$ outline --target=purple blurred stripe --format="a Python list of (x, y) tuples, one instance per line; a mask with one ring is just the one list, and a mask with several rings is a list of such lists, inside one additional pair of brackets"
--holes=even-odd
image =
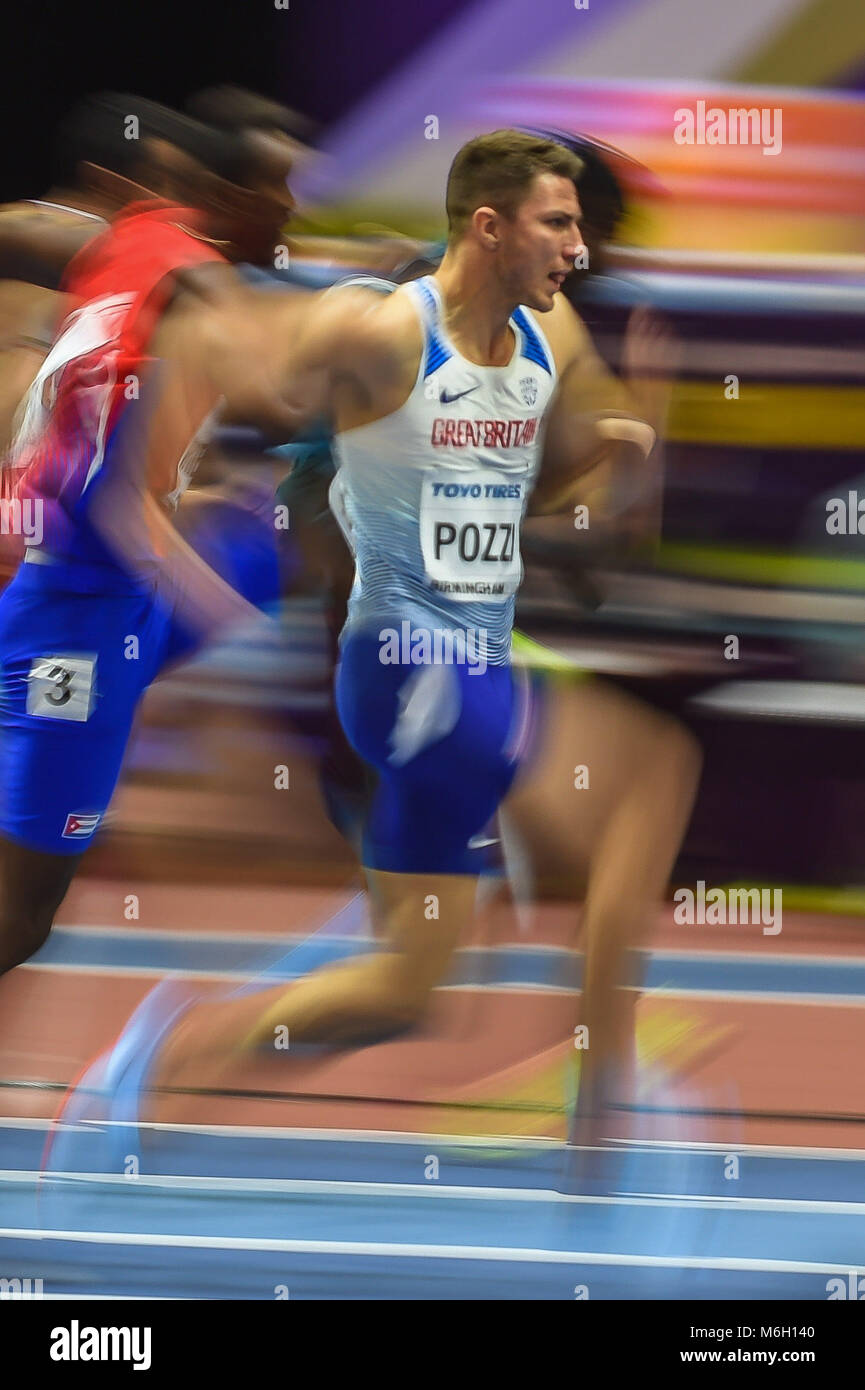
[(572, 0), (534, 0), (528, 23), (525, 0), (478, 0), (468, 13), (451, 21), (434, 41), (427, 44), (385, 84), (338, 125), (324, 147), (329, 158), (297, 179), (297, 191), (304, 201), (325, 201), (355, 190), (373, 169), (385, 163), (413, 129), (422, 137), (424, 116), (437, 114), (446, 137), (448, 124), (456, 125), (462, 100), (474, 98), (479, 84), (517, 74), (561, 39), (573, 40), (576, 24), (589, 43), (630, 9), (642, 7), (646, 0), (597, 0), (588, 10), (576, 10)]
[(837, 76), (831, 84), (825, 84), (853, 94), (865, 94), (865, 56), (857, 54), (850, 66)]

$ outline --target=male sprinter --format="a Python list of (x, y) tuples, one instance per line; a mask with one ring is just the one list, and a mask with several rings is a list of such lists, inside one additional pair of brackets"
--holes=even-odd
[(160, 108), (152, 121), (152, 104), (124, 97), (106, 101), (121, 127), (130, 111), (142, 116), (135, 179), (174, 200), (133, 205), (73, 261), (67, 285), (81, 306), (69, 317), (33, 385), (19, 434), (20, 493), (44, 514), (44, 544), (30, 549), (0, 605), (0, 973), (29, 957), (45, 939), (82, 854), (102, 820), (116, 782), (138, 699), (164, 663), (189, 641), (189, 628), (205, 633), (255, 611), (183, 543), (168, 519), (189, 479), (207, 422), (221, 398), (244, 409), (271, 405), (283, 428), (295, 417), (282, 409), (260, 363), (266, 346), (244, 289), (213, 245), (196, 211), (177, 204), (176, 184), (194, 182), (212, 153), (207, 129)]
[(241, 1000), (193, 1005), (172, 1035), (155, 1069), (154, 1083), (182, 1086), (213, 1051), (270, 1038), (277, 1023), (288, 1027), (292, 1040), (352, 1042), (381, 1036), (419, 1021), (474, 910), (476, 882), (470, 841), (487, 823), (511, 784), (525, 740), (529, 710), (509, 667), (514, 595), (520, 581), (519, 528), (532, 488), (539, 507), (567, 506), (579, 474), (608, 459), (641, 466), (655, 436), (640, 420), (606, 410), (602, 419), (572, 405), (572, 389), (595, 368), (594, 353), (574, 312), (558, 293), (579, 248), (578, 160), (555, 143), (509, 130), (471, 140), (455, 157), (448, 183), (449, 243), (437, 274), (401, 288), (385, 299), (349, 289), (323, 298), (312, 311), (287, 310), (291, 371), (320, 369), (334, 415), (339, 467), (335, 497), (355, 553), (356, 575), (337, 679), (338, 706), (350, 741), (379, 776), (364, 843), (364, 866), (386, 949)]
[[(63, 117), (55, 143), (56, 181), (41, 199), (27, 199), (0, 207), (0, 452), (5, 453), (12, 441), (14, 416), (69, 308), (59, 288), (70, 259), (85, 245), (104, 231), (112, 217), (127, 203), (150, 195), (147, 190), (127, 176), (136, 169), (140, 180), (142, 166), (140, 145), (124, 136), (129, 127), (117, 120), (108, 95), (86, 98)], [(149, 104), (150, 116), (159, 108)]]

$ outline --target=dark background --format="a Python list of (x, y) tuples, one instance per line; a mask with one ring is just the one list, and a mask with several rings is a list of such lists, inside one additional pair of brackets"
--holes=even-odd
[(425, 0), (422, 6), (403, 0), (292, 0), (288, 10), (275, 10), (272, 0), (113, 0), (48, 0), (47, 5), (22, 0), (4, 15), (4, 61), (0, 107), (3, 117), (0, 201), (41, 194), (52, 180), (52, 136), (65, 111), (82, 95), (100, 89), (127, 91), (177, 105), (200, 86), (229, 81), (280, 99), (327, 127), (394, 70), (409, 53), (455, 14), (471, 9), (471, 0)]

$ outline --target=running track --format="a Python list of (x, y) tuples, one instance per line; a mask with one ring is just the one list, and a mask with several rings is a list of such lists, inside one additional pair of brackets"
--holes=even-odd
[[(604, 1196), (569, 1195), (563, 1182), (562, 1114), (543, 1079), (562, 1052), (572, 1028), (574, 972), (563, 945), (571, 915), (552, 906), (539, 911), (527, 937), (510, 932), (469, 943), (424, 1035), (357, 1051), (254, 1058), (230, 1084), (244, 1095), (189, 1097), (180, 1119), (144, 1127), (139, 1177), (105, 1176), (99, 1125), (81, 1130), (75, 1176), (38, 1181), (45, 1134), (64, 1085), (108, 1041), (156, 980), (173, 971), (224, 989), (264, 966), (285, 977), (362, 946), (362, 904), (348, 892), (141, 886), (142, 921), (118, 925), (117, 884), (77, 884), (64, 909), (66, 923), (36, 960), (0, 985), (0, 1277), (41, 1278), (47, 1296), (273, 1299), (278, 1297), (511, 1299), (638, 1298), (826, 1299), (828, 1280), (865, 1270), (865, 1094), (859, 1061), (865, 1041), (865, 956), (858, 948), (858, 922), (786, 916), (782, 936), (767, 939), (749, 929), (681, 929), (661, 918), (648, 960), (644, 1016), (684, 1025), (676, 1054), (693, 1053), (685, 1075), (645, 1096), (645, 1109), (624, 1117)], [(519, 1103), (512, 1113), (480, 1109), (509, 1098)], [(286, 935), (301, 943), (286, 958)]]

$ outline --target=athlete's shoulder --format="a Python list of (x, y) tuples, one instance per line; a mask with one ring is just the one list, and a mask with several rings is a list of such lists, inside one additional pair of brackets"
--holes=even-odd
[(71, 210), (46, 208), (24, 203), (0, 205), (0, 277), (30, 282), (52, 290), (58, 288), (64, 268), (81, 249), (103, 230), (103, 225), (99, 220)]
[[(407, 286), (400, 286), (377, 277), (365, 276), (353, 276), (339, 282), (323, 293), (322, 298), (343, 306), (338, 312), (346, 315), (350, 312), (358, 312), (366, 326), (372, 325), (376, 330), (383, 325), (382, 331), (395, 331), (419, 324), (418, 314)], [(348, 305), (354, 306), (349, 312)]]
[(386, 296), (371, 290), (366, 291), (368, 302), (360, 324), (354, 366), (356, 376), (374, 389), (376, 385), (403, 387), (407, 390), (415, 378), (423, 348), (423, 329), (416, 304), (408, 286), (401, 286)]
[(106, 230), (83, 246), (67, 267), (64, 285), (83, 300), (96, 297), (118, 283), (124, 290), (147, 297), (159, 287), (160, 313), (182, 289), (206, 296), (218, 292), (220, 282), (234, 280), (237, 276), (216, 246), (205, 236), (194, 211), (172, 207), (150, 207), (147, 203), (131, 204), (117, 216)]
[(308, 296), (303, 309), (287, 310), (287, 323), (299, 310), (308, 324), (307, 343), (320, 365), (329, 365), (344, 373), (364, 378), (371, 372), (397, 370), (407, 357), (417, 356), (421, 343), (421, 329), (418, 315), (405, 288), (399, 287), (389, 294), (362, 282), (350, 283)]
[(99, 221), (99, 219), (81, 210), (63, 206), (45, 205), (35, 202), (20, 201), (0, 204), (0, 217), (5, 225), (10, 222), (41, 225), (48, 223), (65, 225)]

